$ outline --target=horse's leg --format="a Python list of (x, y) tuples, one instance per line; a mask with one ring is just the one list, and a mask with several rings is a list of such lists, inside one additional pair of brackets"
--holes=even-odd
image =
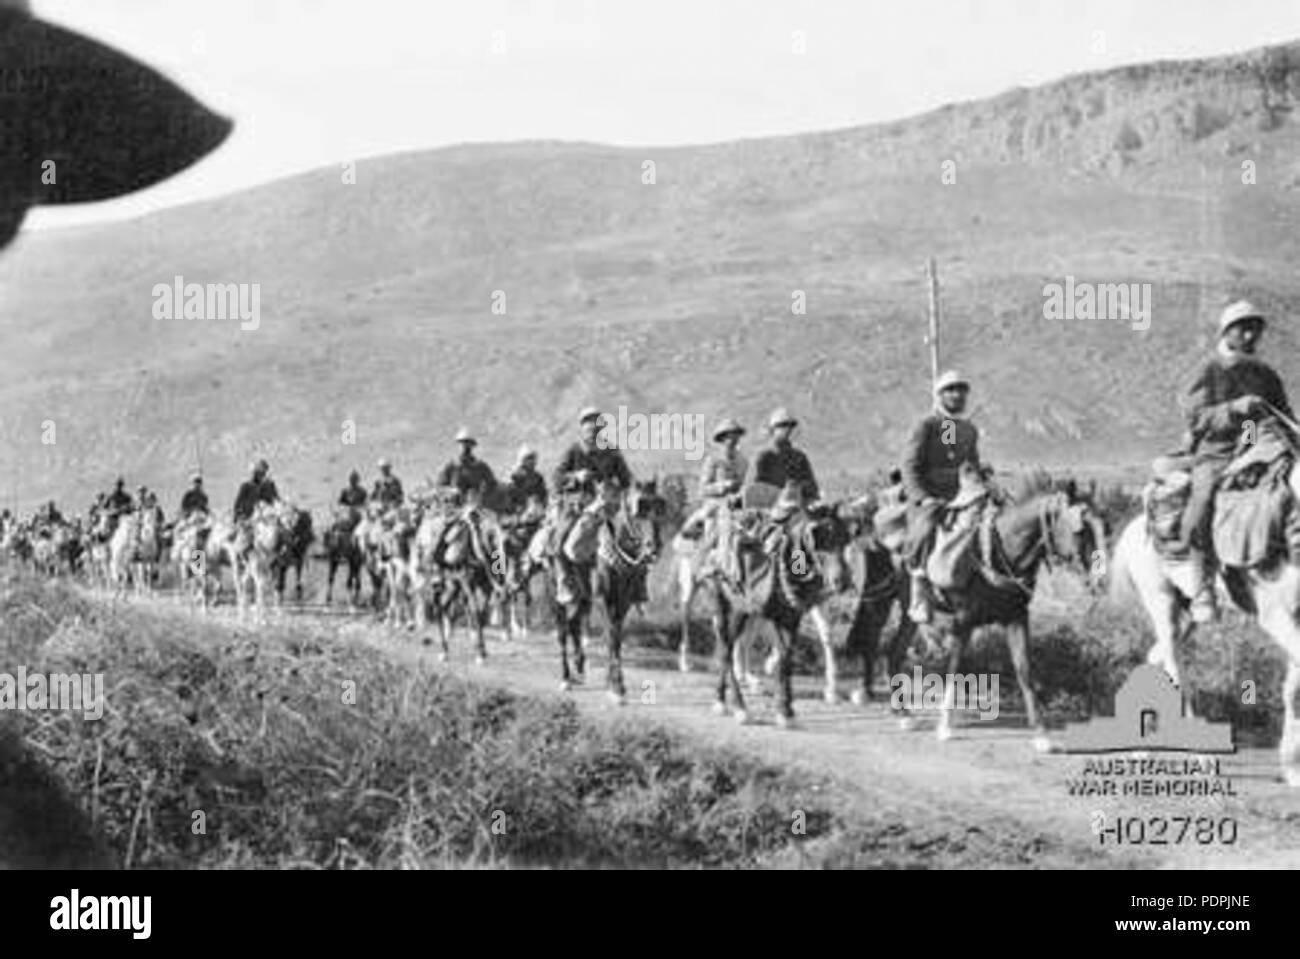
[(622, 705), (625, 701), (626, 693), (621, 660), (623, 622), (627, 612), (625, 585), (617, 581), (617, 577), (611, 573), (608, 593), (604, 600), (604, 611), (607, 658), (606, 674), (609, 698), (617, 705)]
[(561, 671), (561, 691), (568, 692), (572, 686), (572, 678), (569, 665), (568, 652), (569, 630), (568, 614), (563, 604), (554, 601), (552, 610), (554, 615), (556, 627), (555, 634), (560, 653)]
[[(1006, 637), (1021, 693), (1024, 700), (1028, 724), (1033, 733), (1033, 745), (1040, 752), (1050, 751), (1051, 745), (1031, 684), (1029, 653), (1029, 641), (1030, 633), (1027, 617), (1005, 626)], [(995, 717), (997, 713), (997, 703), (990, 704)], [(982, 704), (981, 709), (988, 708)]]
[(854, 705), (861, 706), (872, 698), (872, 689), (875, 662), (881, 633), (881, 624), (871, 603), (865, 600), (860, 600), (857, 605), (846, 641), (846, 648), (851, 654), (856, 653), (860, 659), (862, 673), (859, 687), (852, 692), (851, 700)]
[[(955, 726), (954, 717), (956, 682), (947, 682), (936, 733), (937, 739), (944, 741), (952, 738)], [(947, 672), (949, 676), (956, 677), (961, 664), (964, 649), (969, 637), (970, 631), (967, 627), (960, 627), (953, 630), (950, 637), (951, 644)]]
[(482, 596), (472, 583), (468, 583), (466, 588), (467, 618), (472, 622), (475, 633), (476, 655), (476, 665), (481, 666), (485, 664), (487, 656), (485, 641), (485, 630), (492, 606), (490, 594)]
[(1283, 781), (1290, 786), (1300, 788), (1300, 717), (1296, 700), (1300, 690), (1300, 627), (1297, 623), (1291, 596), (1294, 588), (1294, 571), (1288, 570), (1272, 588), (1262, 586), (1257, 579), (1252, 583), (1252, 590), (1259, 613), (1259, 623), (1281, 647), (1287, 658), (1287, 668), (1282, 687), (1283, 729), (1279, 747), (1279, 759)]
[(837, 658), (832, 644), (829, 620), (826, 614), (824, 604), (817, 604), (811, 608), (809, 612), (822, 647), (825, 664), (825, 683), (823, 698), (826, 703), (835, 704), (842, 701), (838, 688)]
[(696, 583), (690, 560), (681, 556), (678, 560), (678, 581), (681, 610), (681, 625), (678, 669), (682, 672), (689, 672), (689, 632), (691, 609), (696, 590)]
[(779, 621), (773, 620), (776, 636), (775, 648), (777, 657), (777, 725), (788, 728), (793, 725), (794, 718), (792, 681), (793, 669), (793, 648), (798, 635), (799, 622), (797, 617), (782, 616)]

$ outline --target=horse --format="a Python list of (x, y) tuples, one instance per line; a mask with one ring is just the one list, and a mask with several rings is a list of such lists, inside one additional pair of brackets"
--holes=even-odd
[(333, 521), (324, 533), (323, 544), (328, 565), (328, 575), (325, 603), (332, 604), (332, 594), (335, 577), (340, 566), (346, 564), (347, 569), (345, 588), (349, 594), (352, 607), (359, 606), (362, 585), (361, 572), (364, 561), (364, 555), (356, 532), (361, 521), (361, 512), (355, 508), (339, 507), (334, 514)]
[[(602, 608), (607, 656), (606, 684), (608, 697), (618, 706), (626, 702), (626, 687), (622, 659), (623, 625), (630, 608), (642, 602), (648, 571), (661, 551), (667, 502), (658, 492), (656, 481), (636, 482), (618, 502), (608, 492), (600, 512), (586, 511), (577, 522), (600, 523), (594, 557), (579, 557), (572, 562), (575, 584), (573, 596), (563, 603), (557, 594), (552, 601), (561, 656), (561, 688), (567, 692), (575, 679), (581, 683), (585, 673), (585, 651), (582, 639), (583, 625), (594, 604)], [(576, 659), (576, 674), (569, 670), (568, 647), (572, 643)], [(560, 576), (559, 559), (552, 557), (556, 576)]]
[[(963, 590), (935, 591), (931, 623), (918, 627), (921, 637), (948, 651), (948, 674), (957, 675), (967, 642), (975, 629), (995, 624), (1003, 628), (1036, 750), (1047, 753), (1052, 748), (1031, 683), (1029, 654), (1030, 634), (1028, 610), (1041, 566), (1077, 567), (1095, 590), (1105, 572), (1106, 525), (1103, 518), (1088, 496), (1081, 494), (1072, 481), (1060, 485), (1044, 475), (1028, 476), (1020, 493), (984, 515), (980, 537), (980, 555), (968, 585)], [(935, 736), (945, 741), (953, 737), (956, 683), (947, 683)], [(871, 656), (875, 645), (866, 638), (864, 656)], [(906, 589), (896, 596), (907, 607)], [(910, 729), (910, 718), (900, 719), (902, 727)], [(879, 606), (875, 607), (873, 622), (879, 621)], [(876, 603), (894, 602), (883, 595)]]
[(279, 520), (287, 533), (274, 565), (278, 605), (283, 605), (288, 571), (292, 569), (295, 574), (295, 599), (301, 603), (303, 596), (302, 573), (309, 549), (315, 538), (310, 512), (289, 504), (282, 504), (278, 512)]
[(113, 584), (111, 543), (118, 521), (117, 517), (106, 510), (100, 510), (95, 515), (87, 537), (89, 557), (87, 572), (91, 587), (100, 586), (106, 589)]
[[(517, 515), (505, 517), (501, 524), (505, 535), (506, 583), (503, 599), (507, 612), (507, 635), (526, 638), (531, 624), (532, 584), (536, 577), (546, 573), (547, 567), (532, 548), (535, 539), (542, 531), (546, 507), (538, 497), (531, 497), (525, 509)], [(522, 602), (522, 616), (519, 608)]]
[(456, 606), (461, 607), (475, 637), (475, 663), (481, 666), (486, 660), (485, 630), (493, 603), (503, 601), (507, 590), (506, 535), (495, 512), (473, 505), (451, 514), (445, 511), (428, 514), (417, 536), (421, 579), (418, 586), (421, 599), (417, 612), (417, 629), (423, 631), (430, 617), (438, 619), (441, 644), (440, 662), (449, 658), (449, 642)]
[[(808, 512), (813, 545), (827, 574), (828, 586), (832, 592), (845, 592), (852, 584), (846, 551), (856, 537), (844, 515), (849, 504), (838, 502), (817, 505)], [(688, 655), (690, 618), (694, 600), (709, 584), (713, 572), (700, 542), (679, 532), (672, 541), (676, 560), (680, 610), (682, 614), (678, 666), (680, 672), (690, 672)], [(824, 699), (831, 703), (840, 702), (837, 659), (831, 633), (826, 596), (808, 610), (822, 649), (825, 674)], [(749, 670), (749, 641), (751, 634), (747, 634), (733, 645), (734, 669), (752, 690), (761, 688), (761, 679)], [(720, 615), (716, 608), (710, 617), (716, 643), (721, 634)], [(769, 675), (776, 669), (776, 652), (774, 648), (765, 665), (765, 670)], [(738, 514), (735, 521), (744, 522)]]
[[(1235, 606), (1252, 617), (1280, 648), (1288, 661), (1283, 684), (1284, 724), (1278, 752), (1282, 780), (1290, 787), (1300, 787), (1300, 720), (1296, 702), (1300, 684), (1300, 567), (1284, 552), (1268, 564), (1248, 569), (1232, 567), (1225, 569), (1222, 577)], [(1178, 648), (1188, 640), (1196, 625), (1190, 616), (1188, 599), (1155, 547), (1142, 514), (1128, 522), (1117, 541), (1109, 567), (1112, 597), (1118, 599), (1133, 590), (1149, 617), (1155, 633), (1155, 643), (1147, 655), (1148, 664), (1161, 665), (1183, 692), (1187, 711), (1191, 714), (1193, 695), (1179, 666)], [(1291, 467), (1288, 480), (1292, 496), (1300, 500), (1300, 469)]]
[(136, 597), (151, 595), (154, 575), (161, 557), (161, 518), (159, 509), (151, 508), (127, 514), (121, 517), (110, 542), (110, 567), (112, 584), (118, 596), (124, 595), (128, 580), (133, 581)]
[(386, 572), (381, 554), (386, 520), (383, 510), (377, 503), (372, 503), (363, 514), (353, 533), (354, 538), (362, 556), (362, 565), (370, 581), (371, 587), (371, 606), (378, 612), (384, 608), (385, 596)]
[(208, 514), (200, 512), (179, 519), (173, 528), (173, 537), (170, 556), (178, 571), (178, 583), (182, 598), (189, 592), (191, 600), (195, 602), (206, 612), (208, 604), (208, 586), (210, 574), (215, 576), (218, 550), (213, 546), (217, 542), (212, 537), (212, 525)]
[(777, 688), (777, 724), (785, 728), (793, 724), (792, 652), (804, 614), (823, 602), (828, 578), (824, 562), (825, 551), (819, 547), (814, 531), (815, 522), (805, 511), (798, 511), (784, 522), (766, 521), (752, 534), (742, 538), (738, 570), (730, 574), (718, 570), (713, 577), (719, 637), (716, 659), (718, 676), (714, 713), (727, 714), (727, 691), (730, 686), (735, 702), (734, 719), (742, 724), (748, 721), (748, 713), (736, 670), (736, 647), (759, 621), (767, 621), (776, 632), (775, 669)]
[(259, 503), (247, 520), (218, 524), (209, 535), (209, 554), (216, 552), (231, 568), (236, 597), (237, 617), (241, 622), (247, 618), (251, 588), (255, 623), (263, 623), (266, 617), (266, 594), (289, 537), (289, 530), (282, 521), (279, 504)]

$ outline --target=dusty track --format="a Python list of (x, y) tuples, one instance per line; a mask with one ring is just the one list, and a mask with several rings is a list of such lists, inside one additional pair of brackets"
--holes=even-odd
[[(749, 696), (750, 724), (744, 726), (711, 713), (713, 678), (706, 662), (696, 662), (692, 674), (676, 672), (672, 653), (633, 647), (625, 656), (630, 704), (618, 708), (604, 696), (604, 660), (598, 647), (589, 660), (587, 683), (567, 695), (559, 691), (557, 650), (550, 630), (534, 630), (528, 639), (508, 639), (499, 631), (490, 631), (488, 663), (475, 667), (469, 635), (459, 628), (452, 640), (451, 662), (439, 665), (435, 648), (421, 643), (411, 632), (395, 632), (341, 609), (289, 606), (271, 619), (323, 629), (341, 641), (360, 643), (411, 663), (536, 695), (571, 696), (585, 714), (598, 721), (658, 723), (702, 742), (743, 750), (770, 763), (802, 768), (826, 776), (842, 787), (843, 801), (925, 830), (965, 849), (996, 848), (998, 861), (1019, 860), (1026, 864), (1169, 868), (1300, 868), (1300, 791), (1288, 790), (1277, 780), (1275, 752), (1250, 748), (1222, 758), (1223, 776), (1230, 777), (1237, 795), (1218, 802), (1205, 799), (1107, 799), (1070, 797), (1066, 782), (1080, 776), (1085, 757), (1034, 753), (1022, 717), (1004, 714), (993, 722), (968, 721), (951, 741), (939, 743), (933, 735), (934, 719), (922, 716), (915, 730), (902, 731), (883, 701), (861, 707), (823, 704), (816, 677), (796, 677), (797, 729), (776, 729), (769, 695)], [(1237, 823), (1237, 841), (1230, 845), (1198, 845), (1189, 831), (1181, 844), (1118, 846), (1110, 836), (1103, 846), (1091, 829), (1097, 811), (1107, 816), (1233, 818)], [(186, 617), (197, 615), (162, 597), (148, 604), (169, 616)], [(229, 608), (219, 608), (210, 615), (243, 632)]]

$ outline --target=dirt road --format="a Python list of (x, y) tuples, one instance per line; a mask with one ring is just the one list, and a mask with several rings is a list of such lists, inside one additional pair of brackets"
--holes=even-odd
[[(969, 857), (972, 850), (988, 849), (991, 861), (1056, 866), (1234, 869), (1300, 867), (1300, 793), (1279, 783), (1273, 750), (1246, 749), (1220, 758), (1222, 774), (1237, 795), (1214, 799), (1088, 798), (1070, 795), (1068, 783), (1081, 778), (1086, 756), (1035, 753), (1022, 716), (1003, 713), (994, 721), (967, 720), (946, 743), (934, 737), (935, 714), (919, 713), (913, 730), (901, 730), (880, 688), (875, 704), (824, 704), (818, 677), (796, 677), (797, 728), (785, 731), (774, 726), (773, 698), (765, 692), (748, 697), (749, 723), (743, 726), (711, 712), (714, 679), (709, 664), (696, 660), (692, 673), (677, 672), (674, 655), (662, 649), (632, 648), (624, 655), (629, 702), (620, 708), (609, 701), (604, 690), (604, 658), (598, 644), (590, 653), (586, 683), (567, 693), (559, 689), (558, 651), (549, 630), (536, 630), (526, 639), (508, 639), (498, 630), (489, 633), (489, 658), (483, 666), (474, 665), (471, 638), (461, 629), (453, 636), (450, 663), (439, 664), (435, 646), (422, 645), (411, 632), (395, 633), (370, 621), (303, 610), (283, 618), (430, 668), (537, 696), (571, 696), (585, 715), (600, 722), (655, 723), (704, 743), (744, 751), (768, 763), (803, 769), (836, 783), (836, 799), (925, 832)], [(1118, 844), (1112, 833), (1102, 842), (1093, 827), (1112, 825), (1119, 816), (1143, 819), (1146, 842)], [(1220, 839), (1198, 843), (1195, 824), (1183, 831), (1179, 822), (1188, 817), (1221, 823)], [(1167, 832), (1151, 824), (1153, 818), (1167, 820)], [(157, 602), (179, 616), (174, 603)], [(1137, 825), (1128, 826), (1128, 836), (1137, 838)]]

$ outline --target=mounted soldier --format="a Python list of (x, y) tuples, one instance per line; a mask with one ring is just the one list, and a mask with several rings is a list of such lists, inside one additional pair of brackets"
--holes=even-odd
[(1191, 580), (1191, 614), (1196, 623), (1217, 619), (1215, 588), (1216, 559), (1210, 532), (1213, 515), (1213, 500), (1221, 478), (1240, 449), (1253, 443), (1261, 425), (1282, 423), (1284, 431), (1293, 416), (1282, 381), (1274, 370), (1254, 355), (1267, 321), (1261, 311), (1243, 300), (1226, 307), (1218, 320), (1218, 341), (1215, 353), (1200, 367), (1182, 402), (1190, 434), (1190, 488), (1175, 542), (1171, 544), (1171, 556), (1187, 559)]
[(125, 481), (123, 477), (117, 477), (113, 491), (108, 494), (105, 500), (105, 508), (109, 516), (115, 520), (125, 513), (131, 512), (133, 505), (131, 497), (125, 488)]
[(192, 487), (183, 495), (180, 506), (180, 516), (181, 520), (187, 520), (195, 514), (209, 514), (209, 498), (203, 487), (202, 474), (196, 473), (191, 476)]
[(392, 472), (391, 463), (386, 459), (381, 458), (377, 465), (380, 471), (380, 476), (376, 481), (370, 496), (371, 501), (377, 503), (386, 511), (402, 506), (404, 501), (404, 494), (401, 482)]
[(605, 489), (604, 500), (626, 492), (633, 486), (632, 474), (621, 452), (601, 435), (603, 414), (597, 407), (588, 406), (579, 415), (581, 438), (565, 452), (554, 473), (554, 486), (558, 494), (548, 519), (548, 551), (556, 558), (558, 571), (557, 598), (561, 603), (568, 603), (580, 592), (586, 593), (577, 581), (571, 560), (565, 554), (565, 543), (578, 518), (596, 499), (598, 489)]
[(791, 437), (799, 422), (783, 407), (775, 410), (769, 417), (768, 426), (772, 438), (770, 443), (759, 452), (754, 461), (746, 485), (758, 483), (781, 489), (793, 482), (799, 485), (802, 498), (809, 503), (820, 500), (820, 493), (811, 464), (807, 456), (792, 444)]
[(361, 482), (361, 473), (355, 469), (350, 472), (348, 484), (341, 492), (338, 499), (338, 505), (354, 511), (358, 514), (365, 508), (368, 500), (367, 492)]
[(456, 489), (464, 502), (481, 504), (496, 490), (497, 482), (491, 469), (485, 462), (477, 458), (474, 452), (477, 441), (466, 427), (461, 427), (454, 440), (460, 445), (460, 456), (445, 465), (437, 478), (437, 486)]
[(520, 448), (517, 458), (517, 464), (508, 481), (507, 493), (508, 509), (511, 514), (522, 514), (534, 501), (544, 511), (548, 503), (548, 492), (545, 479), (537, 469), (537, 452), (525, 444)]
[(273, 504), (279, 502), (279, 495), (275, 485), (269, 476), (269, 464), (263, 459), (254, 464), (250, 479), (241, 484), (236, 496), (233, 508), (233, 517), (236, 524), (246, 522), (251, 519), (258, 503)]
[(712, 437), (718, 447), (705, 458), (699, 477), (699, 488), (702, 504), (686, 521), (682, 531), (689, 539), (698, 534), (701, 539), (700, 554), (704, 560), (703, 571), (715, 562), (729, 576), (738, 572), (733, 512), (741, 507), (741, 494), (748, 471), (747, 459), (738, 451), (739, 440), (747, 432), (736, 420), (726, 417), (715, 426)]
[(912, 601), (909, 616), (916, 623), (928, 622), (931, 614), (928, 577), (926, 571), (936, 529), (944, 510), (965, 503), (957, 500), (961, 485), (962, 464), (979, 471), (978, 429), (964, 416), (970, 389), (969, 381), (951, 369), (940, 376), (934, 387), (936, 402), (934, 409), (917, 424), (910, 437), (902, 461), (902, 481), (909, 501), (907, 541), (904, 558), (910, 572)]

